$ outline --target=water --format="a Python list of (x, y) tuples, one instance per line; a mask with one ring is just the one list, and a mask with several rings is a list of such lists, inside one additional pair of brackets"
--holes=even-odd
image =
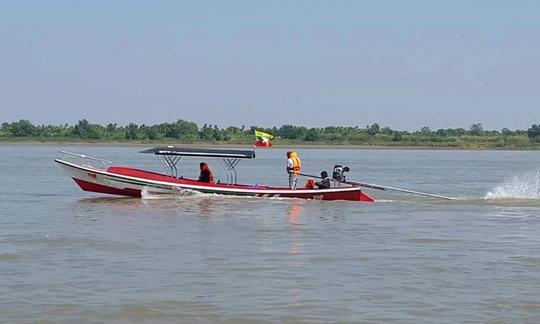
[(492, 199), (517, 198), (518, 199), (540, 199), (540, 169), (535, 172), (524, 173), (523, 175), (515, 176), (509, 181), (502, 185), (495, 188), (493, 192), (488, 192), (485, 198)]
[[(368, 192), (380, 201), (373, 204), (291, 200), (269, 200), (198, 195), (165, 199), (150, 197), (146, 199), (113, 198), (81, 191), (53, 161), (57, 151), (66, 146), (0, 146), (0, 167), (3, 182), (0, 187), (0, 316), (3, 322), (26, 322), (40, 320), (47, 322), (269, 322), (477, 322), (540, 322), (540, 211), (539, 180), (540, 152), (494, 151), (300, 150), (305, 172), (317, 174), (323, 169), (330, 171), (334, 163), (349, 165), (351, 179), (459, 197), (459, 201), (442, 201), (419, 197), (375, 191)], [(240, 182), (265, 184), (286, 184), (285, 150), (258, 150), (256, 161), (242, 161), (239, 166)], [(80, 146), (67, 149), (113, 159), (115, 163), (160, 171), (159, 165), (153, 156), (137, 154), (138, 146)], [(184, 175), (196, 175), (199, 160), (186, 160), (181, 170)], [(224, 177), (217, 163), (209, 161), (219, 179)]]

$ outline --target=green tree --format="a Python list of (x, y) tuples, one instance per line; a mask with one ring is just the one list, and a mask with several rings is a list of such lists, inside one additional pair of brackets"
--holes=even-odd
[(212, 126), (205, 123), (199, 132), (199, 138), (205, 140), (209, 140), (214, 139), (214, 132)]
[(534, 143), (540, 143), (540, 124), (534, 124), (527, 130), (527, 134), (529, 142)]
[(423, 135), (432, 135), (432, 132), (430, 128), (431, 127), (425, 126), (420, 129), (420, 133)]
[(481, 136), (484, 134), (484, 130), (481, 123), (475, 123), (477, 124), (473, 124), (470, 128), (470, 134), (474, 136)]
[(176, 137), (174, 138), (181, 139), (196, 139), (198, 135), (199, 130), (197, 124), (196, 124), (192, 122), (188, 122), (183, 120), (179, 120), (174, 124), (176, 131)]
[(279, 128), (278, 132), (279, 136), (286, 139), (295, 139), (297, 135), (296, 134), (296, 127), (292, 125), (283, 125)]
[(10, 123), (4, 121), (0, 127), (0, 137), (12, 137), (11, 131), (11, 127)]
[(20, 121), (12, 123), (10, 128), (12, 136), (17, 137), (26, 137), (33, 136), (36, 131), (36, 126), (33, 125), (30, 121), (21, 119)]
[(81, 119), (83, 120), (79, 120), (78, 124), (73, 128), (73, 133), (75, 136), (83, 139), (88, 137), (88, 133), (89, 123), (86, 119)]
[(279, 128), (278, 133), (280, 137), (287, 139), (303, 139), (306, 135), (308, 131), (306, 127), (300, 126), (286, 125), (284, 125)]
[(158, 127), (154, 125), (155, 126), (141, 126), (141, 132), (143, 135), (145, 139), (153, 140), (160, 139), (162, 136), (163, 135), (159, 133), (159, 131)]
[(130, 140), (134, 140), (139, 138), (138, 136), (139, 126), (133, 123), (129, 123), (125, 130), (125, 138)]
[[(380, 129), (380, 133), (382, 134), (389, 135), (393, 135), (394, 131), (389, 127), (384, 127)], [(356, 126), (353, 132), (358, 133), (359, 130)]]
[(438, 129), (435, 133), (435, 135), (440, 137), (444, 137), (448, 136), (448, 132), (449, 133), (446, 129)]
[(372, 136), (376, 135), (378, 132), (379, 134), (380, 126), (376, 123), (375, 123), (368, 127), (368, 134)]
[(315, 128), (310, 128), (304, 137), (304, 140), (307, 141), (313, 142), (314, 141), (318, 141), (321, 137), (320, 130), (319, 130)]
[(218, 141), (222, 141), (224, 137), (223, 134), (223, 132), (219, 129), (217, 125), (214, 125), (213, 134), (213, 138)]
[(89, 124), (88, 129), (88, 138), (93, 139), (101, 139), (105, 138), (105, 128), (102, 126), (98, 124)]

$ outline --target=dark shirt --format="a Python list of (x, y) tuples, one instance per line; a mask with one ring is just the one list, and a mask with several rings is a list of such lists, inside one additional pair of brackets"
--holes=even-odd
[(213, 183), (214, 181), (213, 176), (210, 170), (208, 169), (202, 169), (200, 173), (198, 181), (205, 182)]
[(327, 189), (331, 187), (330, 180), (330, 178), (328, 177), (325, 178), (320, 180), (321, 181), (316, 181), (315, 184), (318, 188), (319, 189)]

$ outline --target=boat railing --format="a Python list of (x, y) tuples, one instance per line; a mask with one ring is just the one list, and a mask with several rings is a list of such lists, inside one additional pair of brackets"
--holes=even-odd
[(237, 184), (237, 178), (236, 165), (239, 163), (240, 159), (222, 158), (224, 159), (220, 159), (222, 165), (225, 170), (228, 184)]
[[(166, 155), (157, 155), (165, 172), (169, 176), (176, 178), (178, 178), (180, 175), (179, 169), (182, 156)], [(238, 177), (236, 169), (235, 169), (240, 160), (239, 158), (221, 158), (219, 160), (225, 171), (226, 177), (226, 184), (237, 184), (237, 179)]]
[(80, 158), (80, 163), (83, 165), (87, 166), (96, 167), (94, 162), (100, 162), (100, 167), (106, 168), (108, 166), (112, 164), (111, 160), (102, 159), (97, 157), (91, 156), (84, 154), (77, 153), (66, 151), (61, 150), (59, 153), (65, 156), (73, 157), (77, 157)]
[(176, 156), (162, 155), (160, 160), (162, 165), (165, 170), (166, 174), (172, 177), (178, 178), (178, 170), (177, 165), (181, 158), (181, 156)]

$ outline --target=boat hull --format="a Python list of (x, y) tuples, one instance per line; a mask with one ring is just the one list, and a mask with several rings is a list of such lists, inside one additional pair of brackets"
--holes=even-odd
[(324, 200), (340, 200), (374, 202), (373, 198), (363, 193), (359, 187), (342, 187), (326, 189), (302, 189), (292, 190), (285, 187), (278, 187), (203, 183), (195, 180), (171, 177), (166, 175), (147, 171), (124, 167), (110, 167), (105, 170), (95, 168), (90, 166), (77, 164), (57, 159), (56, 162), (69, 174), (82, 190), (100, 193), (136, 197), (141, 197), (145, 195), (162, 195), (181, 194), (197, 192), (224, 195), (247, 196), (266, 198), (290, 198)]

